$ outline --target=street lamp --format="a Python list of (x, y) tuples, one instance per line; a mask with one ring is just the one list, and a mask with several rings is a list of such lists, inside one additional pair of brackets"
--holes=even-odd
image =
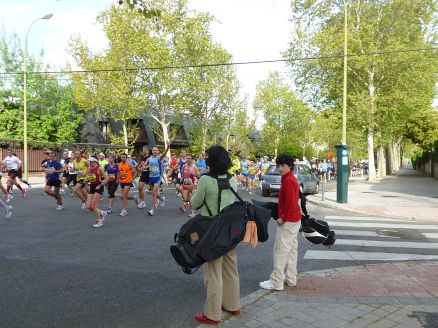
[(23, 121), (23, 142), (24, 154), (23, 158), (24, 166), (24, 177), (27, 181), (28, 177), (28, 155), (27, 132), (27, 57), (28, 35), (32, 27), (38, 20), (42, 19), (47, 20), (54, 16), (51, 14), (47, 14), (43, 16), (38, 18), (32, 22), (27, 31), (25, 37), (24, 51), (23, 60), (23, 105), (24, 111), (23, 116), (24, 114)]
[(348, 203), (348, 182), (350, 170), (349, 166), (348, 151), (348, 147), (346, 143), (346, 121), (347, 99), (347, 30), (347, 0), (343, 0), (344, 14), (344, 51), (343, 84), (343, 112), (342, 119), (343, 117), (342, 136), (342, 145), (336, 145), (337, 155), (337, 203)]

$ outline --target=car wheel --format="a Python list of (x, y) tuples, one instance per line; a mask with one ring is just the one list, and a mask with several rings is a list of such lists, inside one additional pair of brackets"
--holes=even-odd
[(270, 192), (266, 190), (262, 190), (262, 193), (263, 197), (268, 197), (270, 194)]

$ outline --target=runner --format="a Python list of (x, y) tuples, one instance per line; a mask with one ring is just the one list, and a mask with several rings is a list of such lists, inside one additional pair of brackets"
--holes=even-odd
[(165, 156), (168, 149), (168, 145), (166, 144), (164, 152), (159, 156), (158, 150), (157, 146), (152, 149), (152, 155), (147, 159), (146, 164), (149, 168), (149, 184), (152, 188), (152, 203), (151, 210), (148, 211), (148, 215), (152, 216), (154, 215), (154, 211), (159, 203), (162, 208), (165, 204), (165, 196), (160, 196), (159, 192), (159, 188), (161, 183), (162, 169), (161, 161)]
[(72, 179), (76, 178), (76, 183), (74, 189), (76, 194), (82, 202), (82, 209), (86, 209), (87, 192), (85, 179), (88, 169), (88, 164), (87, 160), (83, 157), (83, 153), (79, 150), (75, 150), (75, 158), (73, 162), (73, 171), (69, 174), (74, 177)]
[(252, 161), (249, 161), (248, 172), (247, 179), (248, 177), (248, 187), (249, 195), (252, 195), (254, 187), (255, 187), (256, 177), (258, 173), (258, 168), (256, 164)]
[(107, 162), (105, 154), (101, 152), (98, 156), (98, 162), (99, 166), (103, 168), (104, 170), (105, 168), (108, 163), (108, 160)]
[(102, 227), (104, 222), (105, 217), (107, 212), (102, 211), (97, 207), (100, 201), (104, 191), (104, 186), (108, 183), (108, 178), (106, 174), (104, 169), (99, 165), (98, 160), (94, 157), (89, 157), (89, 165), (86, 179), (88, 183), (89, 187), (89, 192), (87, 197), (86, 206), (88, 210), (95, 212), (97, 217), (95, 224), (92, 225), (92, 227), (97, 228)]
[(2, 191), (5, 196), (4, 197), (6, 201), (9, 195), (1, 180), (3, 176), (3, 169), (7, 166), (4, 163), (4, 161), (0, 159), (0, 190)]
[(115, 193), (117, 190), (119, 182), (118, 179), (118, 166), (115, 162), (115, 160), (113, 156), (109, 156), (108, 159), (108, 163), (105, 168), (108, 178), (107, 189), (108, 193), (109, 203), (107, 211), (107, 215), (113, 212), (112, 209), (112, 205), (114, 201), (116, 198)]
[(248, 180), (249, 166), (248, 168), (249, 163), (246, 156), (245, 155), (242, 159), (241, 163), (240, 161), (241, 175), (241, 182), (245, 191), (248, 191)]
[(134, 199), (133, 197), (129, 196), (129, 192), (132, 186), (132, 182), (137, 176), (137, 172), (128, 160), (127, 154), (122, 154), (120, 163), (118, 165), (119, 178), (120, 184), (122, 191), (122, 210), (119, 216), (128, 216), (127, 205), (129, 199)]
[[(195, 177), (200, 178), (200, 174), (199, 170), (196, 166), (191, 155), (187, 153), (186, 159), (188, 163), (184, 164), (181, 170), (182, 171), (182, 175), (183, 189), (182, 187), (183, 204), (180, 208), (180, 211), (184, 213), (186, 212), (188, 206), (190, 206), (190, 199), (192, 194), (196, 187), (195, 182)], [(194, 210), (192, 209), (190, 216), (194, 215)]]
[(138, 187), (139, 195), (134, 197), (135, 200), (137, 204), (137, 207), (141, 209), (146, 207), (146, 204), (144, 198), (145, 195), (144, 190), (145, 185), (148, 190), (150, 189), (149, 182), (149, 168), (147, 165), (147, 160), (150, 155), (149, 152), (148, 146), (143, 146), (143, 154), (140, 159), (140, 164), (138, 165), (138, 169), (140, 172), (140, 177)]
[[(25, 184), (27, 185), (29, 190), (31, 189), (31, 185), (27, 182), (29, 181), (23, 179), (22, 174), (22, 167), (21, 165), (18, 169), (17, 173), (17, 177), (20, 182)], [(12, 153), (14, 154), (12, 155), (17, 157), (17, 154), (16, 153)], [(11, 188), (12, 190), (12, 186), (11, 184)]]
[[(57, 160), (54, 152), (53, 151), (49, 153), (49, 159), (46, 163), (47, 168), (45, 170), (47, 174), (47, 178), (46, 185), (44, 190), (46, 194), (56, 199), (57, 205), (56, 210), (60, 211), (64, 209), (62, 202), (62, 198), (60, 194), (61, 180), (60, 175), (63, 171), (63, 167), (61, 163)], [(52, 192), (52, 186), (55, 189)]]
[(182, 185), (182, 168), (186, 163), (186, 161), (187, 151), (183, 149), (184, 150), (181, 150), (180, 156), (178, 160), (178, 175), (177, 180), (175, 184), (176, 192), (177, 197), (180, 197), (182, 193), (183, 188)]
[(262, 161), (260, 165), (260, 171), (258, 185), (259, 183), (259, 189), (261, 189), (261, 182), (263, 177), (267, 171), (271, 164), (269, 161), (269, 157), (268, 156), (264, 156)]
[(201, 176), (207, 172), (207, 168), (205, 159), (205, 155), (202, 153), (200, 153), (196, 162), (196, 165), (199, 171)]
[[(25, 196), (26, 198), (26, 190), (23, 189), (20, 184), (17, 178), (18, 171), (21, 166), (22, 162), (17, 157), (12, 154), (12, 150), (8, 148), (7, 153), (7, 155), (4, 160), (5, 165), (6, 165), (8, 172), (7, 186), (7, 190), (8, 194), (11, 191), (12, 185), (15, 181), (17, 188), (21, 190), (23, 199)], [(11, 197), (7, 197), (9, 198), (5, 201), (8, 202), (11, 200)]]
[(64, 151), (63, 156), (63, 157), (60, 162), (61, 162), (61, 165), (63, 165), (63, 173), (61, 179), (61, 188), (60, 192), (62, 196), (65, 192), (65, 189), (67, 189), (67, 186), (70, 190), (71, 193), (72, 191), (67, 183), (69, 177), (70, 167), (71, 160), (68, 155), (68, 151)]
[(168, 180), (176, 185), (178, 178), (178, 158), (176, 157), (176, 153), (172, 152), (171, 154), (170, 165), (170, 169), (168, 177)]

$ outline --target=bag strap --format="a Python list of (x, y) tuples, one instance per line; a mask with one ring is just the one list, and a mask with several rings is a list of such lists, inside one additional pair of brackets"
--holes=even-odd
[(308, 216), (307, 208), (306, 207), (307, 199), (303, 193), (302, 193), (300, 189), (299, 191), (299, 195), (301, 204), (301, 208), (304, 215), (307, 216)]
[[(218, 209), (217, 213), (221, 212), (220, 211), (220, 206), (222, 194), (223, 189), (224, 190), (230, 190), (233, 194), (239, 201), (239, 202), (244, 203), (243, 199), (238, 194), (231, 186), (229, 181), (232, 177), (231, 173), (227, 173), (227, 177), (225, 178), (220, 178), (216, 175), (213, 175), (209, 173), (204, 174), (207, 175), (215, 179), (216, 179), (218, 187)], [(206, 206), (210, 216), (212, 216), (211, 210), (208, 207), (204, 199), (204, 203)]]

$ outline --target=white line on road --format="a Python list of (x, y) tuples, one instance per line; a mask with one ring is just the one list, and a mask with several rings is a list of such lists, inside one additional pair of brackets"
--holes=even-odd
[(393, 247), (397, 248), (428, 249), (438, 249), (438, 243), (433, 243), (411, 242), (389, 241), (363, 240), (341, 239), (337, 239), (335, 245), (363, 246), (366, 247)]
[(394, 222), (407, 222), (404, 220), (393, 219), (387, 218), (373, 217), (369, 217), (363, 216), (365, 217), (357, 216), (325, 216), (325, 220), (344, 220), (351, 221), (355, 220), (370, 221), (375, 221)]
[(390, 236), (379, 234), (373, 231), (369, 231), (351, 230), (339, 230), (337, 229), (333, 231), (335, 231), (336, 235), (341, 235), (356, 236), (373, 237), (392, 238), (399, 238), (401, 237), (394, 236)]
[(304, 256), (304, 259), (313, 260), (345, 260), (368, 261), (399, 261), (422, 260), (438, 260), (438, 255), (428, 255), (408, 254), (394, 253), (372, 252), (353, 252), (331, 251), (325, 251), (307, 250)]
[(427, 238), (438, 239), (438, 233), (421, 233)]
[(327, 223), (329, 223), (330, 227), (348, 226), (352, 227), (371, 228), (371, 227), (378, 228), (382, 228), (403, 229), (430, 230), (438, 230), (438, 225), (416, 224), (394, 224), (363, 222), (358, 222), (350, 221), (337, 222), (331, 221)]

